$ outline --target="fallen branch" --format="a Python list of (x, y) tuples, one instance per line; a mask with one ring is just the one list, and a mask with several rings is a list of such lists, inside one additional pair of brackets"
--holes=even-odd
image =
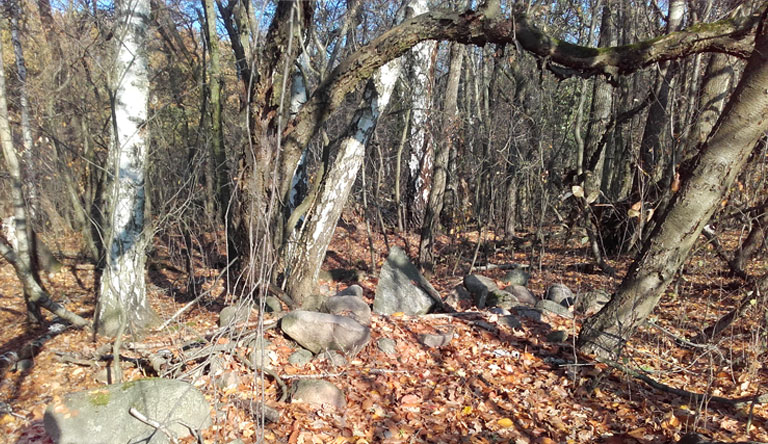
[(129, 408), (129, 413), (138, 420), (145, 424), (150, 426), (161, 432), (167, 436), (173, 444), (178, 444), (178, 441), (173, 433), (172, 433), (162, 424), (145, 416), (134, 407)]
[(658, 390), (692, 400), (696, 403), (702, 403), (707, 402), (720, 404), (737, 408), (746, 407), (750, 403), (759, 404), (768, 403), (768, 394), (759, 395), (736, 398), (728, 398), (698, 393), (672, 387), (657, 381), (642, 373), (624, 366), (614, 361), (603, 359), (598, 360), (598, 361), (637, 379), (642, 381), (654, 388)]

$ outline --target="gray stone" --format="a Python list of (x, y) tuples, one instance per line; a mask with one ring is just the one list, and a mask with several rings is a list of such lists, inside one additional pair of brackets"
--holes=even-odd
[(362, 324), (367, 326), (371, 326), (371, 310), (367, 303), (357, 296), (353, 295), (338, 295), (330, 298), (324, 303), (323, 311), (332, 314), (346, 316), (350, 317)]
[(393, 246), (390, 251), (389, 255), (380, 272), (379, 282), (376, 289), (373, 308), (376, 313), (387, 315), (398, 312), (402, 312), (408, 315), (419, 315), (426, 314), (434, 305), (432, 298), (421, 288), (412, 282), (423, 282), (424, 278), (410, 261), (405, 253), (399, 247)]
[(511, 313), (508, 309), (497, 307), (493, 307), (488, 311), (492, 314), (501, 315), (501, 316), (510, 315)]
[(533, 307), (538, 300), (526, 287), (518, 285), (508, 285), (504, 290), (510, 293), (515, 296), (521, 305)]
[(250, 309), (246, 306), (231, 305), (223, 308), (219, 314), (219, 327), (230, 325), (235, 325), (244, 322), (248, 320)]
[(512, 315), (507, 315), (499, 318), (497, 322), (500, 325), (505, 326), (511, 329), (519, 329), (523, 327), (520, 321), (516, 316)]
[(498, 287), (493, 280), (484, 276), (475, 274), (471, 274), (464, 277), (464, 285), (473, 297), (476, 305), (479, 308), (484, 308), (486, 305), (486, 300), (489, 294), (499, 290)]
[(344, 394), (340, 389), (330, 382), (318, 379), (300, 379), (293, 383), (291, 389), (291, 402), (303, 402), (322, 407), (330, 406), (340, 409), (344, 409), (346, 405), (346, 398)]
[(450, 343), (454, 336), (453, 330), (447, 333), (431, 334), (419, 334), (418, 337), (419, 342), (423, 345), (430, 348), (436, 348), (444, 346)]
[(301, 306), (301, 309), (307, 311), (319, 311), (327, 299), (329, 295), (319, 294), (310, 294), (303, 298)]
[(517, 267), (507, 272), (501, 280), (505, 283), (509, 285), (517, 285), (525, 287), (530, 279), (530, 274), (520, 267)]
[(34, 364), (33, 360), (29, 359), (24, 359), (17, 361), (13, 367), (14, 371), (25, 371), (31, 369), (34, 365)]
[(534, 308), (544, 311), (558, 315), (565, 318), (572, 319), (573, 315), (568, 308), (553, 300), (544, 299), (537, 302)]
[(547, 334), (546, 338), (547, 342), (554, 343), (561, 343), (566, 341), (568, 337), (568, 333), (563, 330), (553, 330)]
[(266, 340), (262, 338), (258, 338), (258, 339), (251, 341), (249, 345), (252, 349), (250, 357), (251, 363), (255, 368), (264, 367), (268, 368), (269, 366), (268, 348), (271, 344)]
[(548, 300), (553, 301), (565, 307), (569, 307), (573, 304), (575, 299), (574, 295), (568, 287), (562, 284), (555, 284), (550, 286), (547, 290), (545, 294), (545, 299)]
[(215, 385), (221, 389), (225, 389), (232, 386), (237, 386), (241, 381), (240, 376), (235, 372), (231, 371), (227, 371), (214, 376), (214, 381)]
[(112, 385), (92, 390), (74, 393), (68, 395), (47, 407), (44, 417), (45, 430), (56, 444), (91, 444), (136, 443), (151, 444), (168, 443), (170, 439), (163, 433), (157, 433), (156, 429), (138, 420), (128, 412), (133, 407), (140, 413), (150, 419), (166, 424), (168, 429), (177, 439), (191, 435), (189, 429), (178, 421), (182, 421), (198, 431), (204, 429), (211, 425), (210, 406), (200, 391), (188, 383), (177, 380), (155, 378)]
[[(510, 309), (513, 307), (521, 304), (516, 297), (512, 294), (504, 290), (498, 289), (488, 293), (485, 305), (492, 307), (497, 307), (505, 309)], [(477, 307), (480, 307), (479, 303)]]
[(330, 351), (322, 352), (315, 357), (314, 361), (319, 363), (323, 362), (327, 362), (334, 366), (343, 366), (347, 364), (347, 360), (345, 356), (336, 351)]
[(463, 303), (474, 304), (472, 296), (463, 285), (457, 285), (452, 289), (446, 297), (445, 302), (448, 305), (454, 308), (460, 308)]
[(294, 352), (289, 356), (288, 361), (291, 364), (295, 366), (302, 366), (308, 363), (312, 360), (313, 356), (312, 352), (308, 350), (304, 349), (299, 349)]
[(362, 287), (356, 284), (354, 284), (337, 293), (336, 296), (356, 296), (362, 299), (363, 295), (363, 291)]
[(278, 313), (282, 311), (282, 305), (280, 300), (277, 297), (269, 295), (264, 300), (265, 308), (265, 312), (269, 313), (270, 312)]
[(365, 274), (361, 270), (353, 269), (335, 268), (337, 269), (326, 270), (322, 270), (319, 272), (318, 279), (323, 281), (348, 282), (359, 282), (365, 278)]
[(535, 308), (528, 307), (524, 306), (516, 306), (511, 310), (519, 316), (539, 322), (542, 320), (542, 315), (541, 311)]
[(575, 307), (575, 311), (588, 316), (599, 311), (610, 301), (611, 295), (605, 291), (601, 290), (591, 290), (577, 298), (577, 302)]
[(379, 338), (376, 343), (379, 350), (388, 355), (393, 355), (397, 353), (396, 346), (396, 342), (389, 338)]
[(281, 320), (281, 328), (285, 334), (305, 348), (315, 353), (328, 350), (338, 350), (351, 355), (355, 355), (370, 341), (370, 329), (351, 318), (331, 314), (298, 310), (286, 314)]

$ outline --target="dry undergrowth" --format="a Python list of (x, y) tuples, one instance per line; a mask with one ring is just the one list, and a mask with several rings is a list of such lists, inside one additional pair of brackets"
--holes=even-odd
[[(492, 442), (672, 442), (691, 430), (719, 439), (768, 441), (768, 407), (757, 404), (751, 411), (692, 401), (653, 389), (627, 376), (580, 359), (576, 366), (571, 345), (545, 342), (550, 328), (567, 330), (571, 342), (580, 322), (545, 316), (547, 324), (523, 318), (523, 329), (488, 328), (496, 319), (492, 316), (373, 317), (371, 344), (341, 367), (318, 361), (298, 368), (286, 363), (295, 346), (274, 328), (264, 332), (271, 345), (266, 359), (284, 380), (323, 375), (346, 393), (348, 407), (342, 412), (279, 402), (280, 388), (270, 376), (262, 380), (231, 353), (225, 356), (220, 371), (234, 373), (233, 385), (219, 387), (211, 374), (193, 377), (215, 408), (214, 425), (202, 435), (206, 443), (225, 443), (231, 440), (302, 443)], [(727, 331), (714, 349), (684, 349), (675, 344), (674, 336), (691, 337), (731, 308), (745, 291), (707, 248), (699, 248), (675, 287), (671, 288), (654, 315), (655, 326), (647, 326), (629, 346), (623, 365), (647, 371), (653, 379), (677, 388), (731, 398), (765, 393), (768, 377), (757, 339), (764, 328), (757, 308)], [(0, 401), (11, 405), (14, 415), (0, 413), (0, 441), (11, 443), (49, 443), (41, 424), (45, 405), (67, 392), (99, 387), (106, 362), (93, 366), (63, 361), (61, 356), (89, 356), (108, 342), (81, 331), (67, 330), (48, 339), (35, 354), (32, 368), (15, 370), (0, 363)], [(538, 297), (553, 283), (567, 284), (575, 293), (595, 288), (613, 290), (618, 282), (602, 275), (582, 271), (589, 260), (585, 251), (576, 247), (563, 249), (558, 240), (535, 259), (529, 288)], [(220, 284), (209, 289), (218, 272), (198, 266), (198, 283), (211, 294), (166, 329), (141, 339), (145, 345), (172, 348), (185, 340), (216, 329), (217, 313), (227, 302)], [(45, 329), (26, 331), (20, 288), (10, 265), (0, 265), (0, 355), (22, 349), (46, 334)], [(90, 319), (93, 309), (92, 268), (67, 259), (68, 269), (48, 281), (48, 289), (72, 310)], [(439, 264), (431, 282), (444, 295), (459, 284), (473, 254), (477, 235), (467, 235), (462, 239), (440, 238)], [(338, 227), (325, 268), (370, 268), (365, 224), (348, 223)], [(170, 316), (187, 302), (185, 275), (160, 267), (151, 272), (151, 303), (162, 316)], [(530, 251), (510, 251), (500, 243), (490, 258), (481, 248), (478, 263), (531, 263)], [(441, 349), (427, 349), (417, 343), (417, 334), (452, 328), (456, 338)], [(260, 428), (258, 415), (251, 413), (261, 400), (281, 413), (279, 421)], [(396, 340), (398, 356), (384, 355), (374, 344), (381, 336)], [(418, 238), (389, 234), (388, 241), (406, 246), (413, 257)], [(376, 287), (376, 274), (368, 270), (361, 284), (370, 303)], [(374, 239), (377, 268), (384, 261), (386, 249), (382, 235)], [(130, 366), (125, 372), (126, 379), (144, 378), (147, 371)], [(321, 290), (330, 292), (345, 287), (349, 283), (323, 282)], [(76, 251), (76, 244), (58, 245), (65, 253)], [(622, 276), (628, 262), (612, 262)], [(505, 272), (497, 270), (483, 273), (497, 279)], [(216, 338), (223, 345), (228, 338)]]

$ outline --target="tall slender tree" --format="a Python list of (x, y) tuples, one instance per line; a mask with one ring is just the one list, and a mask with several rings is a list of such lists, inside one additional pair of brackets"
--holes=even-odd
[(113, 75), (112, 97), (112, 142), (110, 154), (110, 184), (107, 198), (110, 205), (106, 264), (101, 278), (96, 316), (96, 326), (99, 333), (110, 336), (116, 335), (123, 331), (140, 331), (157, 320), (147, 300), (145, 278), (146, 250), (148, 238), (145, 232), (144, 208), (145, 202), (145, 182), (148, 130), (147, 124), (149, 84), (146, 48), (150, 9), (149, 0), (123, 0), (117, 3), (116, 16), (119, 24), (115, 34), (118, 47), (116, 52)]

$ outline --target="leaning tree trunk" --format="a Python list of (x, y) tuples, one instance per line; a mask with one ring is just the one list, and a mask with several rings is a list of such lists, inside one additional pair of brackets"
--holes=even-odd
[(609, 303), (598, 313), (584, 323), (578, 341), (580, 351), (612, 358), (619, 354), (623, 346), (656, 306), (665, 289), (687, 257), (691, 248), (745, 163), (755, 144), (768, 128), (768, 35), (765, 31), (766, 17), (763, 16), (759, 34), (756, 38), (756, 44), (742, 78), (708, 140), (691, 165), (683, 170), (685, 178), (682, 187), (639, 253), (628, 274)]
[(296, 305), (303, 306), (315, 283), (327, 249), (335, 228), (364, 157), (366, 145), (375, 127), (382, 110), (386, 107), (401, 71), (401, 59), (395, 59), (380, 68), (367, 85), (364, 94), (365, 103), (356, 113), (352, 124), (341, 142), (334, 162), (317, 187), (307, 198), (315, 199), (315, 204), (308, 212), (294, 248), (289, 249), (290, 256), (287, 260), (288, 277), (286, 281), (286, 292)]
[(144, 184), (148, 138), (147, 116), (149, 85), (146, 45), (149, 21), (149, 0), (124, 0), (118, 3), (117, 18), (122, 23), (117, 32), (118, 48), (115, 63), (115, 81), (112, 106), (113, 120), (113, 139), (110, 147), (111, 181), (108, 196), (110, 208), (109, 214), (106, 263), (101, 279), (96, 315), (96, 329), (101, 334), (114, 337), (125, 328), (134, 332), (141, 331), (156, 321), (156, 316), (148, 304), (145, 282), (145, 271), (147, 236), (144, 232), (145, 191)]
[(79, 327), (87, 326), (88, 322), (79, 316), (68, 311), (60, 305), (52, 301), (41, 285), (37, 275), (32, 266), (32, 252), (27, 228), (28, 220), (23, 191), (21, 170), (17, 153), (13, 147), (11, 130), (8, 115), (2, 46), (0, 42), (0, 145), (11, 184), (11, 195), (14, 213), (16, 244), (15, 251), (6, 239), (0, 237), (0, 253), (14, 268), (18, 277), (22, 284), (27, 310), (27, 317), (30, 322), (37, 323), (42, 321), (42, 317), (39, 307), (45, 308), (53, 313)]

